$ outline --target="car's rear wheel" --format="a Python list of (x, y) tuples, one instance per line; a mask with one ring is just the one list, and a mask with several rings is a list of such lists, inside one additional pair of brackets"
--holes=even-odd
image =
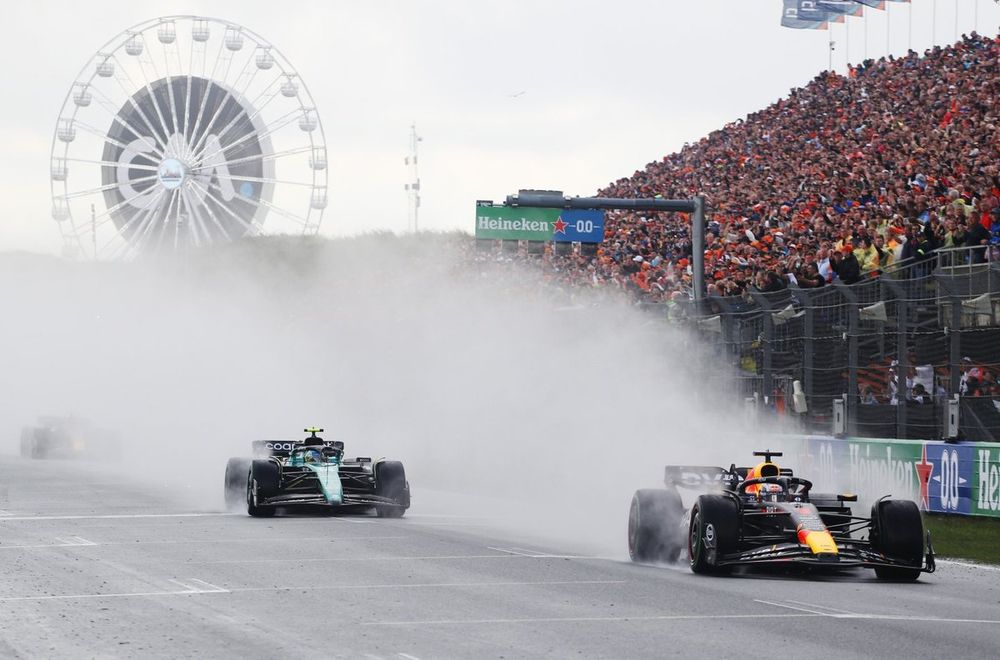
[(890, 559), (905, 562), (911, 567), (876, 567), (875, 571), (878, 578), (886, 580), (912, 582), (919, 578), (923, 559), (925, 534), (919, 509), (914, 502), (907, 500), (881, 500), (872, 506), (872, 521), (870, 531), (870, 540), (873, 549)]
[(700, 495), (692, 509), (688, 539), (688, 547), (689, 563), (692, 571), (699, 574), (721, 574), (730, 571), (729, 567), (717, 565), (718, 557), (736, 551), (739, 537), (739, 513), (736, 503), (730, 498), (718, 495)]
[(393, 500), (394, 504), (379, 505), (375, 507), (376, 516), (386, 518), (401, 518), (410, 505), (410, 494), (409, 485), (406, 479), (405, 470), (402, 463), (397, 461), (381, 461), (375, 465), (375, 476), (376, 480), (375, 495)]
[(244, 504), (247, 485), (247, 481), (251, 459), (243, 458), (230, 458), (227, 463), (224, 481), (224, 497), (227, 510), (236, 511)]
[(630, 557), (634, 562), (675, 562), (679, 557), (684, 544), (684, 534), (680, 524), (685, 510), (682, 501), (676, 490), (658, 489), (642, 489), (635, 492), (630, 505), (628, 528), (628, 546)]
[(276, 494), (279, 486), (278, 466), (269, 460), (253, 460), (250, 464), (249, 475), (247, 481), (246, 497), (247, 511), (250, 516), (257, 517), (272, 517), (275, 513), (275, 506), (260, 504), (265, 499)]

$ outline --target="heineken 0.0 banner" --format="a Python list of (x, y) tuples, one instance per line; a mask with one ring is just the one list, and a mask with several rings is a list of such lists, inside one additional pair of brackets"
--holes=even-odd
[(477, 239), (484, 239), (600, 243), (604, 236), (604, 211), (589, 209), (566, 209), (527, 207), (483, 206), (476, 207), (476, 227), (475, 234)]
[(803, 465), (796, 466), (796, 472), (816, 482), (817, 489), (835, 489), (859, 494), (863, 500), (871, 501), (885, 495), (914, 500), (923, 511), (1000, 517), (1000, 445), (987, 443), (871, 439), (812, 436), (804, 439), (800, 458)]

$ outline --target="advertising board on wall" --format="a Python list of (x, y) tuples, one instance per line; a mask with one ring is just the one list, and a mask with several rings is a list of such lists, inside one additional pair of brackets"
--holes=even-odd
[(477, 239), (486, 239), (598, 243), (603, 242), (605, 218), (603, 211), (595, 209), (568, 209), (477, 205), (476, 210), (476, 225), (475, 234)]
[(865, 499), (875, 499), (884, 495), (912, 499), (924, 511), (944, 513), (1000, 517), (1000, 446), (986, 443), (948, 443), (940, 441), (894, 440), (858, 438), (836, 438), (825, 436), (810, 436), (803, 440), (807, 476), (824, 488), (835, 488), (857, 493)]

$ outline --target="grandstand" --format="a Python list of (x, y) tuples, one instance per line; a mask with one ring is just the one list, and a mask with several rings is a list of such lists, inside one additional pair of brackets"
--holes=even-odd
[[(690, 302), (692, 244), (689, 218), (682, 214), (618, 213), (608, 217), (604, 242), (594, 257), (546, 253), (539, 263), (549, 279), (568, 286), (620, 289), (647, 305), (664, 305), (722, 345), (739, 369), (738, 392), (779, 410), (788, 410), (793, 381), (800, 381), (809, 411), (800, 417), (817, 430), (829, 431), (836, 401), (845, 401), (848, 433), (874, 436), (1000, 438), (1000, 131), (1000, 40), (971, 33), (953, 45), (864, 62), (843, 76), (827, 71), (769, 107), (730, 124), (599, 191), (601, 196), (685, 198), (703, 193), (709, 205), (705, 258), (708, 308), (696, 309)], [(960, 394), (960, 430), (948, 429), (945, 401)]]

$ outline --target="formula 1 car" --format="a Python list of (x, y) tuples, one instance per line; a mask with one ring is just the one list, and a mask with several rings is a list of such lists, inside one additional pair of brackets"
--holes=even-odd
[(89, 458), (112, 459), (120, 455), (121, 445), (119, 436), (111, 431), (94, 427), (88, 420), (78, 417), (40, 416), (36, 425), (22, 428), (20, 440), (20, 453), (22, 457), (35, 459), (52, 458)]
[(320, 508), (324, 510), (374, 509), (378, 517), (400, 518), (410, 506), (410, 490), (402, 463), (383, 459), (373, 460), (369, 457), (343, 459), (344, 442), (328, 441), (316, 435), (324, 429), (308, 428), (309, 437), (302, 441), (253, 441), (253, 454), (261, 458), (232, 458), (228, 461), (225, 477), (225, 495), (227, 507), (234, 510), (244, 504), (249, 515), (256, 517), (272, 517), (278, 508)]
[[(752, 453), (765, 459), (755, 467), (666, 466), (664, 489), (638, 489), (632, 499), (628, 524), (628, 544), (631, 560), (638, 562), (676, 561), (686, 545), (690, 570), (700, 574), (723, 574), (738, 566), (768, 565), (834, 569), (857, 567), (873, 568), (880, 579), (914, 582), (922, 572), (934, 572), (935, 562), (929, 532), (925, 534), (919, 509), (913, 501), (882, 498), (872, 506), (870, 518), (855, 517), (847, 503), (857, 501), (857, 495), (811, 493), (812, 483), (771, 461), (783, 454), (771, 450)], [(703, 491), (689, 509), (684, 506), (678, 487)]]

